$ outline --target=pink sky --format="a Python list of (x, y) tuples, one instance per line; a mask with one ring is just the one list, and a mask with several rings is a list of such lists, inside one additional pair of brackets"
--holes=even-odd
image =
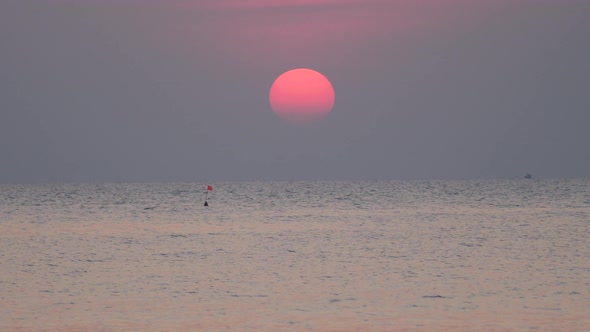
[(432, 0), (396, 0), (392, 1), (376, 0), (371, 1), (353, 0), (344, 1), (328, 0), (289, 0), (285, 1), (253, 0), (187, 1), (180, 0), (175, 3), (183, 11), (194, 16), (187, 15), (184, 21), (176, 22), (179, 33), (189, 40), (195, 38), (209, 40), (209, 45), (218, 56), (218, 51), (230, 57), (234, 56), (251, 63), (266, 62), (270, 59), (296, 63), (306, 62), (325, 57), (331, 57), (332, 61), (339, 63), (342, 52), (358, 52), (371, 43), (390, 43), (395, 41), (422, 37), (446, 29), (451, 23), (455, 25), (481, 19), (493, 8), (501, 7), (502, 1)]

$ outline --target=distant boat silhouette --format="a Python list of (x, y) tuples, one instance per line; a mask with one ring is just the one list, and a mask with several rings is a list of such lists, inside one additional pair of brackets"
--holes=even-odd
[(526, 179), (532, 179), (532, 175), (529, 173), (528, 173), (523, 177)]

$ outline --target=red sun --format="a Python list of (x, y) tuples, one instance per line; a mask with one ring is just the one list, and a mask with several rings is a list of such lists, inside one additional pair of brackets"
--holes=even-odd
[(319, 121), (329, 114), (334, 105), (335, 99), (334, 90), (330, 82), (325, 76), (318, 72), (310, 69), (302, 68), (298, 68), (286, 72), (280, 75), (274, 82), (270, 90), (269, 97), (270, 105), (275, 114), (281, 118), (291, 123), (297, 124), (301, 124)]

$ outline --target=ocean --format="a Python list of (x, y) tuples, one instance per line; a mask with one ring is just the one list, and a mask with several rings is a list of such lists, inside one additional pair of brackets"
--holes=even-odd
[(516, 179), (512, 180), (285, 182), (244, 182), (210, 183), (214, 190), (208, 193), (204, 183), (0, 185), (0, 331), (569, 331), (590, 331), (590, 179)]

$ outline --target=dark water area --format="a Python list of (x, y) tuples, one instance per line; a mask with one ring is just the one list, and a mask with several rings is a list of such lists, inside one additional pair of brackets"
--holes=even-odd
[(207, 193), (205, 184), (186, 183), (158, 184), (0, 185), (0, 331), (401, 331), (590, 331), (590, 179), (556, 180), (513, 180), (447, 181), (289, 182), (212, 183), (214, 191)]

